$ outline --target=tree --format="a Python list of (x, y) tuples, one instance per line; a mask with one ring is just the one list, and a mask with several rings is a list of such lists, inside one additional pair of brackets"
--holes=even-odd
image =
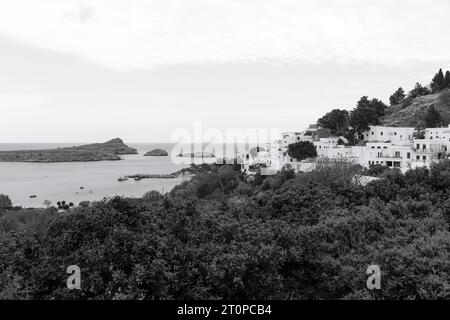
[(398, 104), (403, 101), (406, 96), (404, 91), (403, 88), (400, 87), (394, 94), (390, 96), (389, 100), (391, 105), (395, 105)]
[(345, 110), (334, 109), (326, 114), (318, 120), (318, 124), (325, 128), (330, 129), (332, 134), (336, 134), (338, 132), (347, 132), (348, 130), (349, 113)]
[[(76, 208), (64, 214), (56, 215), (45, 209), (14, 211), (0, 217), (0, 230), (9, 230), (15, 232), (0, 232), (0, 299), (60, 300), (77, 299), (101, 300), (124, 299), (144, 300), (223, 299), (238, 300), (261, 299), (355, 299), (378, 298), (387, 300), (412, 299), (450, 299), (449, 285), (450, 273), (450, 201), (446, 191), (450, 189), (450, 161), (443, 161), (426, 168), (411, 169), (405, 173), (382, 167), (370, 169), (379, 178), (363, 186), (357, 182), (363, 170), (349, 161), (318, 161), (315, 171), (295, 174), (290, 169), (266, 178), (256, 176), (263, 184), (240, 179), (237, 188), (223, 193), (217, 181), (213, 195), (200, 200), (199, 196), (182, 197), (176, 194), (188, 194), (203, 181), (218, 180), (221, 166), (211, 166), (211, 170), (199, 173), (178, 186), (178, 190), (164, 195), (152, 194), (147, 199), (117, 197), (96, 202), (87, 208)], [(374, 293), (367, 290), (365, 269), (372, 264), (382, 266), (382, 289)], [(72, 262), (84, 268), (81, 290), (68, 290), (66, 268)], [(233, 182), (230, 167), (220, 172), (223, 181)]]
[(288, 145), (288, 155), (298, 161), (300, 161), (304, 160), (308, 158), (315, 157), (317, 156), (317, 153), (315, 147), (311, 142), (307, 141), (302, 141), (300, 142)]
[(444, 82), (445, 88), (450, 88), (450, 71), (446, 71), (445, 78), (444, 77)]
[(368, 130), (370, 125), (376, 125), (380, 124), (379, 118), (384, 115), (385, 110), (386, 106), (383, 102), (379, 100), (374, 98), (370, 101), (366, 95), (359, 100), (355, 109), (351, 111), (349, 123), (357, 137), (361, 137), (362, 133)]
[(12, 208), (12, 203), (8, 195), (0, 194), (0, 211), (8, 210)]
[(438, 111), (433, 107), (435, 106), (430, 106), (427, 111), (427, 112), (424, 117), (424, 121), (427, 127), (430, 128), (440, 127), (442, 124), (442, 118)]
[(434, 76), (430, 85), (431, 88), (433, 93), (439, 92), (445, 88), (444, 75), (442, 69), (440, 69), (438, 73)]
[(421, 96), (427, 95), (431, 93), (431, 92), (427, 87), (423, 87), (420, 83), (416, 83), (415, 88), (409, 92), (409, 97), (414, 98)]

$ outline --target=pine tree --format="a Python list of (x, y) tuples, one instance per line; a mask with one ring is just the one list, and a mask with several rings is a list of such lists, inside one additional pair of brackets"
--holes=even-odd
[(428, 95), (431, 93), (429, 89), (427, 87), (423, 87), (420, 83), (416, 83), (416, 85), (414, 89), (409, 92), (409, 97), (414, 98), (421, 96)]
[(394, 94), (390, 96), (389, 101), (390, 99), (390, 104), (393, 105), (399, 104), (405, 97), (405, 93), (403, 89), (403, 88), (400, 87)]
[(440, 69), (438, 73), (434, 76), (432, 81), (431, 84), (431, 88), (433, 93), (439, 92), (440, 91), (445, 88), (444, 79), (444, 75), (442, 69)]
[(325, 128), (326, 128), (330, 129), (332, 134), (336, 134), (338, 132), (344, 132), (348, 131), (348, 124), (349, 116), (348, 111), (344, 110), (334, 109), (318, 120), (318, 124)]
[(450, 71), (447, 71), (445, 75), (444, 81), (444, 85), (446, 88), (450, 88)]

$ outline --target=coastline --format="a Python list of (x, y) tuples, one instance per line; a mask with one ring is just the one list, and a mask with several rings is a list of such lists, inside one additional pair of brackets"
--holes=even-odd
[(119, 155), (138, 154), (137, 149), (131, 148), (124, 143), (120, 138), (115, 138), (103, 143), (97, 143), (78, 146), (51, 149), (31, 150), (22, 150), (0, 151), (0, 162), (15, 162), (38, 163), (73, 162), (109, 161), (114, 161), (123, 160)]
[[(171, 145), (147, 143), (148, 144), (133, 144), (132, 147), (138, 150), (137, 154), (123, 155), (121, 161), (49, 162), (0, 162), (0, 193), (8, 194), (15, 206), (21, 206), (25, 208), (42, 208), (45, 200), (51, 201), (53, 205), (59, 201), (72, 202), (77, 205), (83, 201), (99, 201), (106, 197), (118, 196), (133, 197), (140, 197), (152, 190), (168, 192), (175, 186), (184, 181), (182, 176), (169, 179), (145, 179), (138, 181), (117, 182), (118, 177), (143, 173), (159, 175), (169, 175), (187, 167), (189, 165), (173, 163), (169, 157), (143, 157), (144, 151), (157, 147), (171, 148)], [(37, 198), (30, 198), (31, 195), (37, 195)]]

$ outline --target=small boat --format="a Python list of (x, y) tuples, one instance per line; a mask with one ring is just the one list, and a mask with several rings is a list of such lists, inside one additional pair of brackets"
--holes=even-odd
[(83, 186), (79, 188), (82, 190), (85, 188)]
[(31, 195), (28, 197), (33, 198), (37, 198), (37, 195)]
[(135, 181), (139, 181), (143, 178), (139, 177), (135, 177), (134, 179)]
[(127, 181), (129, 179), (126, 177), (121, 177), (119, 178), (118, 179), (119, 182)]

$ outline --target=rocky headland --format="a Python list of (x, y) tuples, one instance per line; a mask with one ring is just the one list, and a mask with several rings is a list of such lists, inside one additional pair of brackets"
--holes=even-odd
[(99, 161), (110, 160), (108, 161), (121, 160), (120, 155), (131, 154), (137, 154), (137, 150), (129, 147), (120, 139), (116, 138), (103, 143), (98, 143), (79, 146), (41, 150), (28, 150), (6, 151), (0, 152), (0, 161), (5, 162), (41, 162), (45, 163), (58, 162), (78, 162)]

